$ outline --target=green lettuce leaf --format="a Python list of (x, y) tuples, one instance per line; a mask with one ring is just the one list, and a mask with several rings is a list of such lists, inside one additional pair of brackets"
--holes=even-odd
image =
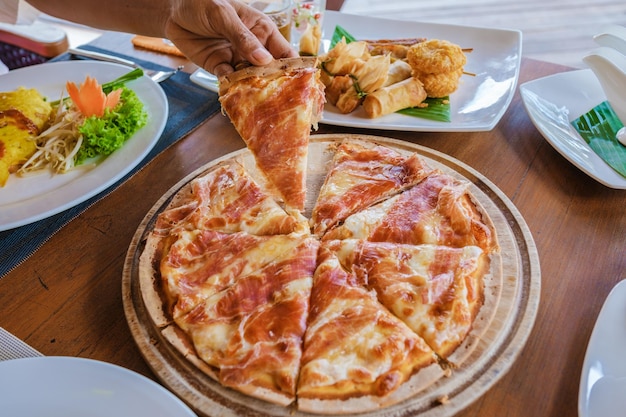
[(79, 129), (83, 136), (83, 142), (75, 158), (76, 165), (82, 164), (85, 160), (99, 156), (106, 156), (118, 149), (137, 131), (147, 124), (147, 114), (143, 108), (143, 104), (132, 90), (122, 86), (122, 92), (120, 102), (114, 109), (106, 110), (102, 117), (92, 116), (86, 119)]

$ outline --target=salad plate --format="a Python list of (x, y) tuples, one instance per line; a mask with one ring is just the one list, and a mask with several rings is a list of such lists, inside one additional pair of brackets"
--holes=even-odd
[[(423, 38), (448, 40), (472, 51), (467, 54), (467, 63), (464, 68), (466, 73), (462, 76), (458, 90), (450, 96), (451, 122), (435, 121), (396, 113), (373, 119), (367, 118), (362, 108), (348, 114), (343, 114), (334, 106), (327, 102), (320, 122), (331, 125), (387, 130), (451, 132), (454, 131), (487, 131), (492, 129), (501, 118), (512, 100), (518, 81), (522, 51), (521, 40), (521, 32), (516, 30), (496, 29), (377, 18), (353, 15), (326, 10), (323, 21), (322, 52), (328, 51), (335, 28), (339, 25), (357, 39), (370, 40), (380, 39)], [(191, 77), (192, 81), (212, 91), (217, 92), (217, 78), (204, 70), (198, 69)]]
[(520, 85), (520, 93), (527, 112), (532, 122), (543, 136), (560, 154), (586, 174), (608, 187), (618, 189), (626, 189), (626, 179), (613, 169), (593, 151), (576, 130), (571, 122), (606, 100), (606, 96), (598, 80), (591, 69), (584, 69), (560, 73), (530, 81)]
[(626, 349), (626, 280), (622, 280), (614, 287), (609, 294), (599, 314), (590, 338), (583, 365), (579, 391), (579, 401), (578, 408), (580, 417), (597, 417), (622, 415), (626, 409), (626, 361), (624, 361), (624, 353)]
[[(6, 185), (0, 189), (0, 231), (11, 229), (51, 216), (81, 203), (104, 190), (118, 181), (138, 165), (156, 144), (165, 126), (168, 114), (168, 103), (162, 88), (148, 77), (144, 76), (128, 83), (127, 86), (135, 92), (144, 105), (144, 109), (148, 115), (147, 124), (134, 135), (119, 149), (107, 157), (92, 164), (84, 164), (62, 174), (54, 174), (46, 170), (23, 176), (10, 175)], [(81, 84), (89, 74), (102, 84), (125, 74), (131, 70), (127, 67), (117, 64), (93, 61), (67, 61), (50, 63), (21, 68), (0, 76), (0, 91), (12, 91), (20, 87), (35, 88), (50, 101), (59, 100), (68, 80)]]
[(15, 417), (45, 416), (52, 417), (111, 417), (134, 417), (142, 415), (154, 417), (196, 417), (195, 413), (180, 399), (160, 385), (144, 376), (128, 369), (108, 363), (84, 358), (51, 356), (14, 359), (0, 362), (0, 405), (3, 415)]

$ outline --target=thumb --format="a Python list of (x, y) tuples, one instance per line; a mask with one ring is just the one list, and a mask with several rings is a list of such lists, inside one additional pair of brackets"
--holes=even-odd
[(256, 36), (246, 29), (246, 34), (231, 41), (234, 46), (234, 50), (245, 60), (254, 65), (267, 65), (273, 60), (273, 56), (261, 43)]

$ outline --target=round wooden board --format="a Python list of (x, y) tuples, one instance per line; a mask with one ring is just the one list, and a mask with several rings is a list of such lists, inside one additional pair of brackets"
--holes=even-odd
[[(490, 217), (495, 227), (501, 253), (496, 263), (502, 268), (497, 282), (486, 286), (485, 303), (491, 307), (481, 309), (473, 331), (451, 359), (461, 365), (449, 377), (441, 378), (410, 399), (374, 412), (358, 414), (362, 416), (392, 417), (409, 415), (425, 417), (452, 416), (475, 401), (506, 373), (520, 353), (532, 329), (538, 309), (541, 283), (538, 254), (531, 234), (522, 216), (508, 198), (493, 183), (470, 167), (455, 159), (426, 147), (385, 137), (346, 134), (340, 135), (312, 135), (309, 148), (307, 215), (310, 211), (326, 172), (326, 166), (332, 155), (328, 150), (329, 145), (348, 139), (371, 141), (387, 146), (406, 154), (416, 152), (432, 166), (471, 183), (470, 190), (477, 203)], [(124, 310), (132, 334), (144, 358), (162, 383), (192, 407), (200, 416), (280, 416), (291, 417), (314, 415), (255, 399), (222, 386), (184, 357), (164, 337), (154, 323), (143, 299), (138, 270), (139, 260), (144, 247), (146, 236), (152, 228), (158, 214), (166, 208), (179, 190), (193, 179), (220, 163), (233, 158), (242, 159), (247, 169), (254, 170), (254, 159), (246, 148), (211, 162), (184, 178), (164, 195), (147, 214), (135, 234), (126, 256), (122, 285)]]

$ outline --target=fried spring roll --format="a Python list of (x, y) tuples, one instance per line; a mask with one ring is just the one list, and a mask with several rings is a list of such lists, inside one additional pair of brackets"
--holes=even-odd
[(385, 87), (399, 82), (409, 78), (412, 74), (412, 69), (410, 65), (405, 61), (399, 60), (394, 60), (390, 65), (389, 70), (387, 74), (387, 78), (383, 86)]
[(412, 77), (403, 81), (380, 89), (372, 93), (367, 95), (363, 102), (363, 107), (366, 113), (369, 118), (374, 118), (389, 114), (402, 109), (419, 105), (426, 99), (427, 95), (420, 80), (414, 77)]

